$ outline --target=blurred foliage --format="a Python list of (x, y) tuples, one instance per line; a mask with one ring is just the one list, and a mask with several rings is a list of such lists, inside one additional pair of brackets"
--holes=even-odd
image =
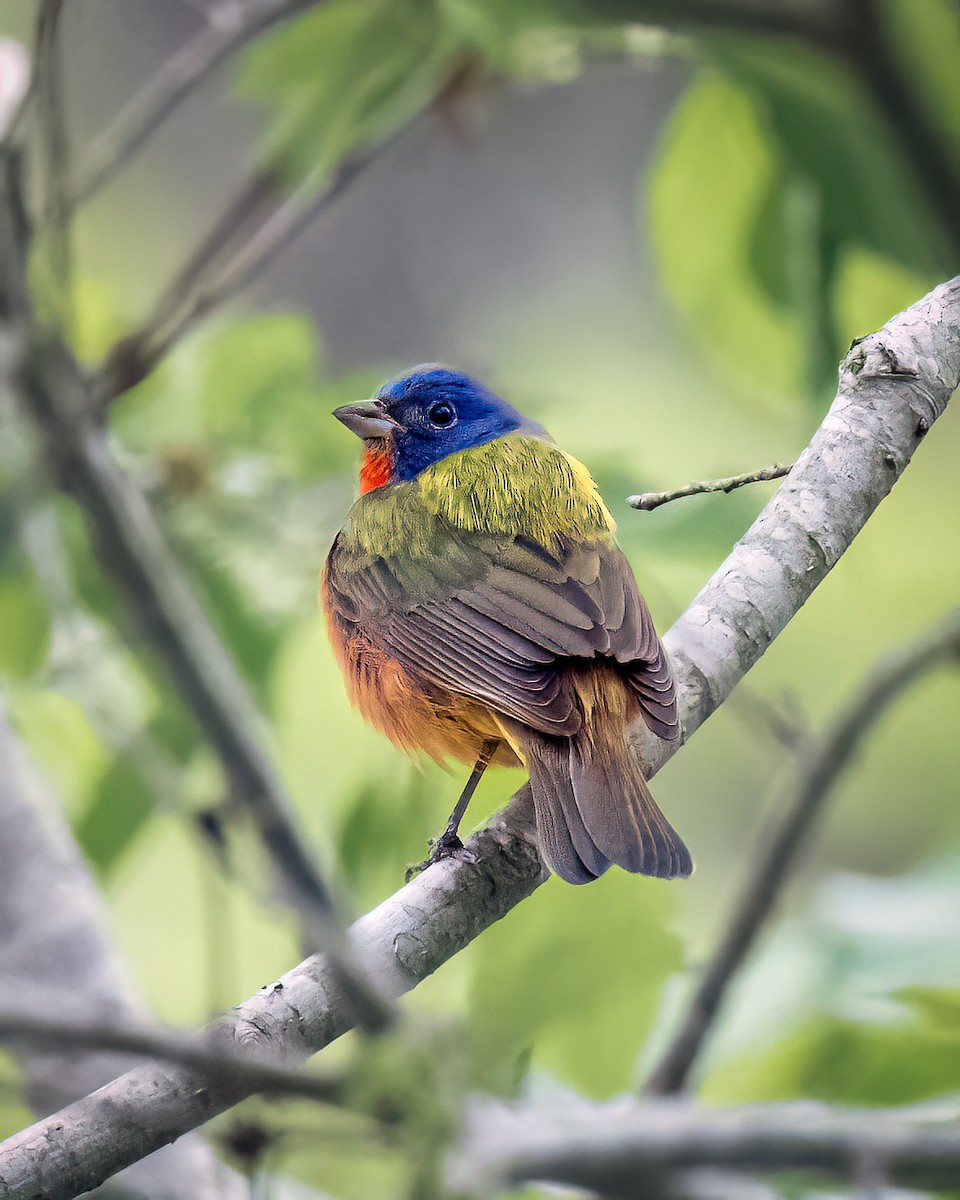
[[(768, 489), (683, 502), (646, 517), (625, 508), (625, 494), (788, 459), (807, 442), (845, 347), (947, 275), (958, 230), (946, 228), (875, 96), (845, 58), (803, 43), (717, 32), (658, 40), (640, 26), (647, 8), (625, 0), (588, 6), (570, 0), (334, 0), (260, 38), (236, 69), (231, 96), (262, 115), (261, 156), (291, 181), (319, 181), (352, 149), (384, 138), (422, 113), (431, 137), (459, 138), (458, 106), (574, 81), (600, 57), (634, 71), (655, 51), (679, 52), (682, 87), (651, 161), (636, 163), (643, 239), (659, 274), (598, 304), (593, 322), (566, 320), (565, 300), (545, 285), (537, 305), (477, 313), (455, 260), (439, 291), (478, 332), (502, 388), (591, 466), (620, 522), (620, 535), (661, 628), (678, 613), (756, 514)], [(631, 1087), (676, 1014), (683, 966), (703, 962), (751, 857), (758, 814), (795, 766), (783, 727), (826, 724), (878, 653), (932, 621), (960, 592), (955, 523), (960, 414), (950, 412), (846, 558), (730, 702), (657, 780), (656, 793), (694, 849), (699, 872), (683, 887), (612, 874), (585, 890), (550, 883), (409, 998), (413, 1041), (365, 1047), (348, 1038), (330, 1052), (357, 1072), (347, 1111), (259, 1100), (215, 1123), (218, 1144), (271, 1194), (285, 1175), (345, 1198), (430, 1195), (447, 1121), (473, 1086), (510, 1095), (572, 1090), (603, 1097)], [(444, 821), (462, 779), (403, 759), (349, 710), (315, 607), (316, 573), (353, 494), (356, 442), (327, 415), (407, 363), (368, 361), (341, 371), (306, 313), (237, 311), (206, 323), (110, 412), (113, 448), (149, 494), (209, 613), (263, 706), (274, 751), (308, 835), (359, 911), (389, 895)], [(250, 835), (226, 801), (220, 773), (174, 693), (136, 643), (72, 503), (52, 500), (33, 444), (0, 400), (0, 675), (15, 724), (58, 792), (112, 907), (118, 940), (151, 1004), (165, 1020), (192, 1025), (284, 971), (299, 956), (298, 934)], [(848, 1103), (899, 1104), (955, 1090), (960, 1064), (960, 956), (955, 917), (960, 891), (956, 748), (945, 734), (960, 718), (955, 678), (931, 678), (896, 707), (839, 788), (826, 829), (782, 921), (742, 977), (708, 1060), (702, 1094), (721, 1101), (810, 1095)], [(951, 0), (884, 0), (882, 31), (946, 153), (960, 158), (959, 27)], [(95, 362), (128, 325), (121, 277), (96, 274), (82, 256), (74, 293), (78, 352)], [(488, 772), (471, 813), (475, 822), (501, 804), (523, 775)], [(23, 1114), (4, 1098), (0, 1125), (12, 1129)], [(175, 184), (151, 180), (165, 205)]]

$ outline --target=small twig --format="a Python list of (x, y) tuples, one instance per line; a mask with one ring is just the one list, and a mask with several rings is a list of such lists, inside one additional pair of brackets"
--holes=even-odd
[(259, 169), (234, 198), (205, 239), (192, 254), (141, 327), (118, 342), (108, 354), (100, 373), (100, 396), (104, 403), (141, 381), (198, 321), (251, 283), (319, 214), (331, 205), (381, 155), (403, 135), (402, 131), (345, 159), (322, 188), (314, 174), (307, 179), (251, 232), (262, 203), (276, 191), (276, 173)]
[(651, 511), (669, 502), (693, 495), (720, 492), (728, 493), (748, 484), (774, 480), (784, 477), (792, 469), (792, 465), (775, 464), (760, 470), (735, 476), (705, 481), (692, 482), (675, 490), (627, 496), (627, 503), (637, 510)]
[(65, 186), (68, 170), (68, 144), (62, 88), (62, 72), (60, 26), (64, 0), (41, 0), (37, 16), (35, 62), (35, 85), (44, 193), (40, 209), (42, 242), (49, 265), (48, 302), (56, 324), (62, 331), (70, 328), (70, 298), (71, 264), (69, 233), (69, 214)]
[(802, 765), (785, 808), (752, 871), (721, 942), (697, 986), (675, 1036), (644, 1087), (648, 1094), (668, 1094), (682, 1090), (715, 1022), (731, 982), (772, 912), (792, 869), (831, 790), (862, 741), (895, 700), (921, 676), (944, 661), (960, 656), (960, 607), (933, 628), (877, 663), (868, 680), (817, 747), (801, 758)]
[(345, 1078), (326, 1077), (300, 1069), (290, 1069), (241, 1052), (217, 1037), (216, 1026), (205, 1036), (180, 1036), (160, 1030), (129, 1025), (85, 1023), (47, 1017), (33, 1012), (0, 1011), (0, 1041), (26, 1040), (47, 1048), (120, 1053), (174, 1064), (202, 1074), (228, 1077), (247, 1093), (264, 1092), (301, 1097), (328, 1104), (339, 1104), (343, 1102)]
[(244, 8), (244, 21), (232, 23), (220, 21), (211, 23), (170, 57), (91, 145), (85, 162), (69, 190), (69, 202), (72, 207), (80, 206), (105, 185), (171, 113), (222, 61), (274, 25), (321, 1), (317, 0), (251, 0)]

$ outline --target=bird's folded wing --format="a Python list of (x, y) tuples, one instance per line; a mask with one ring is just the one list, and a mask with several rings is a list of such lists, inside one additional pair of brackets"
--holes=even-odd
[(426, 684), (475, 699), (546, 734), (572, 736), (582, 722), (570, 660), (613, 659), (636, 696), (648, 725), (664, 739), (679, 733), (671, 670), (627, 561), (612, 540), (579, 541), (556, 537), (548, 547), (526, 538), (472, 536), (468, 545), (451, 546), (451, 555), (469, 566), (451, 587), (444, 563), (421, 562), (414, 586), (408, 561), (401, 568), (381, 557), (356, 560), (334, 547), (328, 563), (325, 602), (344, 636), (357, 636), (395, 660)]

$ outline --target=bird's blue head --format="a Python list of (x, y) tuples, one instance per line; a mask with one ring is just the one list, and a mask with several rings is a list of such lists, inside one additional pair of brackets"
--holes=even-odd
[(334, 415), (365, 441), (361, 472), (361, 494), (384, 484), (415, 479), (424, 469), (455, 452), (465, 450), (513, 432), (522, 432), (537, 437), (547, 437), (546, 431), (468, 375), (434, 364), (423, 365), (382, 385), (375, 399), (337, 409)]

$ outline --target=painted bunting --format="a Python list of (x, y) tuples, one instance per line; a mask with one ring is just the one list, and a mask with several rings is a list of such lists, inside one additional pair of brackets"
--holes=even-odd
[[(691, 873), (691, 856), (652, 798), (636, 757), (628, 748), (628, 728), (638, 714), (658, 737), (673, 740), (680, 734), (672, 671), (626, 558), (615, 541), (615, 524), (585, 466), (555, 446), (544, 429), (470, 377), (440, 366), (424, 365), (384, 385), (374, 399), (336, 409), (335, 416), (363, 440), (359, 494), (327, 558), (320, 589), (333, 646), (353, 701), (368, 720), (404, 750), (476, 764), (466, 798), (489, 761), (528, 769), (542, 854), (550, 869), (570, 883), (590, 882), (614, 863), (633, 872), (668, 878)], [(439, 849), (458, 847), (456, 810)]]

